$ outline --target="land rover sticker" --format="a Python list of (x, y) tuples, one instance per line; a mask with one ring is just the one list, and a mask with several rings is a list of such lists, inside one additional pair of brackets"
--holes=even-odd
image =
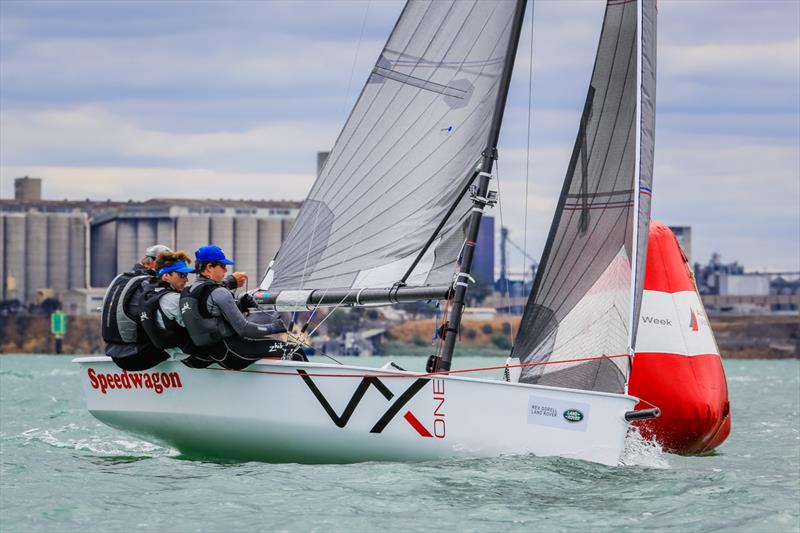
[(527, 424), (535, 424), (567, 430), (584, 432), (587, 430), (590, 411), (590, 405), (585, 403), (533, 396), (529, 396), (527, 415)]

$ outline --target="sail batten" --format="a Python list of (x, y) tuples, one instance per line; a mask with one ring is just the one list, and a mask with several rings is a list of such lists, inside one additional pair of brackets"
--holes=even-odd
[(487, 144), (491, 124), (496, 114), (497, 95), (516, 3), (508, 0), (482, 1), (412, 0), (407, 4), (368, 79), (351, 114), (261, 287), (268, 290), (390, 287), (404, 276), (403, 266), (410, 267), (445, 216), (457, 205), (428, 252), (414, 267), (407, 281), (411, 285), (439, 285), (451, 282), (460, 244), (465, 236), (464, 219), (471, 202), (461, 196)]
[[(629, 368), (628, 356), (632, 351), (642, 287), (640, 274), (643, 270), (646, 242), (642, 243), (649, 221), (649, 196), (642, 202), (642, 175), (652, 176), (652, 113), (654, 102), (655, 71), (647, 72), (643, 64), (655, 65), (655, 39), (642, 40), (643, 33), (655, 33), (655, 0), (608, 0), (594, 67), (571, 159), (546, 246), (512, 352), (523, 363), (565, 363), (523, 367), (518, 380), (529, 383), (619, 393), (625, 392)], [(643, 93), (651, 95), (651, 114), (642, 113)], [(653, 91), (642, 89), (649, 82)]]

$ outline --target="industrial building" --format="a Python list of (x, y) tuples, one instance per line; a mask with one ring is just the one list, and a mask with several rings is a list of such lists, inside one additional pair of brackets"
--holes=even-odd
[(141, 259), (146, 248), (157, 243), (190, 252), (210, 242), (221, 246), (236, 262), (234, 269), (250, 273), (251, 284), (257, 284), (296, 218), (301, 203), (279, 201), (154, 199), (143, 202), (50, 201), (41, 199), (41, 179), (25, 177), (15, 180), (15, 199), (0, 199), (0, 301), (15, 301), (25, 304), (39, 303), (49, 297), (71, 302), (64, 307), (67, 312), (82, 314), (94, 311), (105, 287), (120, 272), (128, 269)]
[[(14, 180), (15, 199), (0, 199), (0, 301), (26, 305), (39, 303), (48, 298), (59, 299), (68, 314), (89, 314), (97, 311), (106, 287), (117, 274), (130, 268), (141, 259), (146, 248), (157, 243), (190, 253), (204, 244), (217, 244), (236, 262), (233, 268), (250, 274), (250, 289), (258, 283), (290, 229), (299, 211), (301, 202), (257, 200), (224, 200), (154, 199), (142, 202), (42, 200), (42, 179), (25, 177)], [(494, 219), (486, 216), (481, 228), (474, 270), (478, 283), (491, 287), (494, 276)], [(327, 153), (321, 152), (317, 157), (318, 171), (324, 165)]]
[(91, 286), (107, 286), (116, 274), (129, 268), (141, 259), (145, 249), (155, 243), (163, 244), (173, 249), (191, 252), (203, 245), (211, 243), (218, 245), (236, 262), (232, 269), (248, 272), (252, 283), (258, 283), (288, 232), (299, 210), (299, 203), (284, 202), (231, 200), (163, 200), (159, 199), (131, 205), (122, 210), (97, 216), (91, 221)]
[(669, 228), (673, 233), (677, 239), (678, 243), (687, 259), (688, 263), (691, 265), (692, 250), (691, 233), (691, 226), (669, 226)]

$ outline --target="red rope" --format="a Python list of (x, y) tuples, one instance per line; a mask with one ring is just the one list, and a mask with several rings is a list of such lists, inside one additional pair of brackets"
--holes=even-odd
[[(532, 363), (522, 363), (514, 365), (506, 365), (489, 367), (465, 369), (445, 371), (425, 373), (389, 374), (340, 374), (318, 373), (306, 373), (305, 375), (312, 377), (331, 377), (354, 378), (412, 378), (454, 374), (522, 367), (530, 367), (542, 365), (560, 364), (626, 357), (630, 357), (630, 354), (618, 354), (620, 355), (603, 356), (556, 361), (551, 361)], [(267, 371), (251, 370), (245, 369), (243, 370), (230, 370), (236, 372), (244, 372), (279, 375), (300, 376), (295, 372)], [(228, 371), (228, 369), (220, 368), (207, 368), (207, 370), (217, 370)]]

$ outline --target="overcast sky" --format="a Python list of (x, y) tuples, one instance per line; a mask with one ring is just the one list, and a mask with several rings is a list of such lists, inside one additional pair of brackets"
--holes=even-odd
[[(45, 198), (140, 200), (156, 197), (303, 199), (314, 179), (317, 150), (329, 150), (403, 6), (399, 1), (214, 1), (131, 2), (1, 0), (0, 5), (0, 197), (12, 197), (15, 176), (43, 177)], [(738, 260), (749, 269), (800, 270), (800, 0), (660, 0), (659, 5), (657, 122), (653, 217), (669, 224), (693, 226), (693, 260), (706, 262), (715, 250), (727, 261)], [(530, 24), (524, 29), (500, 143), (500, 180), (503, 222), (511, 229), (511, 238), (522, 246), (526, 232), (530, 255), (540, 255), (573, 144), (595, 54), (604, 8), (603, 0), (536, 0), (534, 14), (530, 163), (527, 232), (524, 227), (530, 49)], [(522, 270), (522, 258), (512, 256), (512, 270)]]

